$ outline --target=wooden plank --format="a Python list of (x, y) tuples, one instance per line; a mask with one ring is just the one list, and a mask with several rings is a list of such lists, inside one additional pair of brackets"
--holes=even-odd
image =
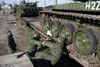
[(79, 63), (85, 67), (89, 67), (89, 63), (85, 60), (83, 59), (79, 59), (73, 55), (71, 54), (69, 54), (70, 58), (74, 59), (75, 60)]

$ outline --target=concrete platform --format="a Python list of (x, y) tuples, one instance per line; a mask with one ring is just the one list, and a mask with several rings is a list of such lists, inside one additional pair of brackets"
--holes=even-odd
[(24, 52), (18, 52), (18, 53), (6, 55), (4, 56), (0, 56), (0, 67), (34, 67), (32, 63), (26, 54), (23, 55), (18, 58), (18, 55), (22, 54)]

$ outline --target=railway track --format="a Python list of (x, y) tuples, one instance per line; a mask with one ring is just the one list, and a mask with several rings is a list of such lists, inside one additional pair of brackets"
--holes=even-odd
[[(69, 54), (68, 54), (72, 59), (76, 60), (79, 63), (85, 67), (99, 67), (100, 66), (100, 61), (98, 59), (97, 60), (95, 54), (92, 54), (92, 55), (86, 55), (85, 56), (80, 54), (76, 52), (72, 44), (70, 44), (66, 46), (66, 49), (69, 51)], [(46, 34), (44, 32), (40, 24), (40, 22), (38, 21), (37, 22), (33, 22), (34, 21), (33, 18), (23, 17), (20, 18), (20, 20), (31, 26), (32, 27), (38, 32), (46, 38), (50, 37)], [(85, 19), (86, 17), (90, 17), (89, 15), (87, 16), (86, 14), (85, 16), (82, 16), (82, 14), (79, 14), (80, 15), (73, 13), (72, 14), (71, 13), (67, 13), (67, 14), (61, 14), (61, 16), (65, 18), (65, 16), (64, 15), (69, 15), (72, 16), (72, 14), (73, 14), (73, 16), (77, 16), (78, 15), (78, 17), (84, 17)], [(59, 13), (56, 13), (56, 12), (50, 12), (51, 13), (47, 12), (47, 13), (49, 13), (49, 15), (52, 15), (52, 14), (54, 15), (55, 14), (58, 17), (58, 15), (57, 14), (59, 14), (60, 12)], [(88, 18), (88, 19), (94, 18), (94, 20), (98, 20), (99, 19), (99, 17), (98, 18), (94, 18), (95, 16), (92, 16), (91, 18)], [(59, 38), (52, 37), (54, 40), (59, 41)], [(44, 13), (44, 12), (41, 12), (41, 13)], [(46, 11), (45, 11), (46, 12)]]

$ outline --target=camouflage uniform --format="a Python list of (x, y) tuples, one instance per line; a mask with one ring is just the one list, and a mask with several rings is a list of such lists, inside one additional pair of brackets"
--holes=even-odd
[[(30, 42), (32, 44), (28, 46), (31, 46), (29, 49), (31, 49), (31, 50), (29, 50), (30, 51), (30, 53), (33, 52), (35, 55), (37, 61), (37, 65), (39, 65), (40, 64), (40, 67), (41, 67), (41, 64), (43, 67), (46, 67), (46, 66), (49, 67), (50, 64), (55, 65), (59, 60), (62, 54), (62, 51), (63, 51), (63, 46), (65, 45), (63, 44), (63, 40), (61, 42), (55, 42), (54, 40), (48, 40), (48, 41), (46, 41), (46, 43), (42, 45), (43, 42), (44, 42), (45, 39), (43, 39), (44, 37), (37, 37), (37, 38), (33, 38), (33, 40)], [(42, 61), (38, 61), (38, 60), (42, 60)], [(49, 64), (49, 63), (51, 63)], [(50, 61), (50, 62), (49, 62)], [(42, 63), (41, 63), (42, 62)]]
[(42, 59), (50, 61), (52, 65), (55, 65), (59, 60), (62, 54), (63, 48), (63, 42), (62, 40), (59, 44), (59, 42), (52, 41), (48, 41), (40, 48), (46, 48), (42, 50), (41, 51), (36, 53), (36, 55), (35, 53), (36, 59)]
[(40, 36), (36, 37), (31, 37), (28, 47), (28, 51), (30, 54), (34, 54), (35, 53), (38, 46), (41, 45), (40, 38)]
[[(29, 47), (28, 51), (31, 56), (32, 56), (37, 52), (42, 50), (40, 49), (38, 49), (42, 47), (43, 49), (42, 45), (41, 45), (43, 40), (40, 39), (40, 37), (34, 37), (31, 41), (29, 45)], [(42, 61), (41, 61), (37, 59), (34, 60), (33, 58), (34, 62), (32, 63), (37, 64), (37, 67), (42, 67), (40, 66), (45, 67), (49, 67), (51, 65), (49, 64), (48, 66), (48, 62), (42, 60)], [(40, 63), (42, 62), (42, 64)]]

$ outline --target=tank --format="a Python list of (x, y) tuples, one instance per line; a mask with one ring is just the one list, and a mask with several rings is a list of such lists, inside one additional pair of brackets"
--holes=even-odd
[[(39, 12), (40, 20), (41, 20), (41, 24), (43, 28), (43, 30), (46, 34), (50, 33), (52, 35), (48, 35), (55, 38), (63, 38), (67, 39), (66, 44), (66, 46), (69, 52), (70, 55), (71, 53), (71, 56), (75, 56), (74, 59), (77, 60), (77, 59), (81, 61), (77, 61), (80, 63), (84, 66), (87, 67), (91, 66), (94, 67), (99, 67), (100, 65), (100, 1), (89, 1), (85, 2), (76, 2), (63, 4), (52, 6), (52, 8), (46, 9), (43, 11)], [(81, 59), (83, 60), (80, 60)]]
[(37, 2), (32, 3), (34, 2), (27, 2), (24, 0), (23, 0), (20, 2), (21, 3), (17, 5), (16, 3), (13, 9), (14, 13), (16, 13), (17, 16), (25, 17), (38, 16), (38, 12), (42, 10), (42, 8), (41, 7), (37, 7)]

